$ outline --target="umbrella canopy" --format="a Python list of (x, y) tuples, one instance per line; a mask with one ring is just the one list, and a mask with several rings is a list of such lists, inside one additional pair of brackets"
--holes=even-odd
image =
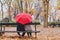
[(31, 22), (32, 20), (32, 18), (30, 14), (28, 13), (18, 13), (15, 18), (16, 18), (16, 22), (23, 24), (26, 24)]

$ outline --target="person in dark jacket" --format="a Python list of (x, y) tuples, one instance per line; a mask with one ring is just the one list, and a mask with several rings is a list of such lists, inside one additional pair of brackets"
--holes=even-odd
[[(25, 31), (25, 26), (23, 24), (17, 23), (17, 31), (21, 31)], [(21, 35), (20, 32), (18, 32), (16, 33), (20, 36), (23, 36), (25, 35), (25, 32), (21, 33), (23, 34)]]

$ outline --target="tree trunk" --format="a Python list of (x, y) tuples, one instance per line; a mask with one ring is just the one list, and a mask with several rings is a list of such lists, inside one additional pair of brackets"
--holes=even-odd
[(44, 27), (48, 27), (48, 14), (49, 4), (49, 0), (45, 0), (43, 1), (44, 5), (44, 14), (45, 12), (44, 19)]
[(10, 10), (11, 4), (11, 0), (10, 0), (8, 5), (8, 9), (9, 17), (9, 21), (11, 21), (11, 14)]

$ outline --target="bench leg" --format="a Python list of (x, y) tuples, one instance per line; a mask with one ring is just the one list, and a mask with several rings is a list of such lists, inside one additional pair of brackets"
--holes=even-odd
[(2, 36), (2, 26), (1, 24), (0, 31), (0, 36)]
[[(35, 40), (37, 40), (37, 33), (35, 32)], [(36, 23), (35, 25), (35, 30), (36, 32)]]

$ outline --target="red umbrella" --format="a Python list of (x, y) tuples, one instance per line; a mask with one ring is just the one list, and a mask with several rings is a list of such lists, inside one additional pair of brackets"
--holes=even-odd
[(28, 13), (18, 13), (16, 16), (16, 22), (23, 24), (26, 24), (31, 22), (32, 20), (32, 18), (30, 14)]

